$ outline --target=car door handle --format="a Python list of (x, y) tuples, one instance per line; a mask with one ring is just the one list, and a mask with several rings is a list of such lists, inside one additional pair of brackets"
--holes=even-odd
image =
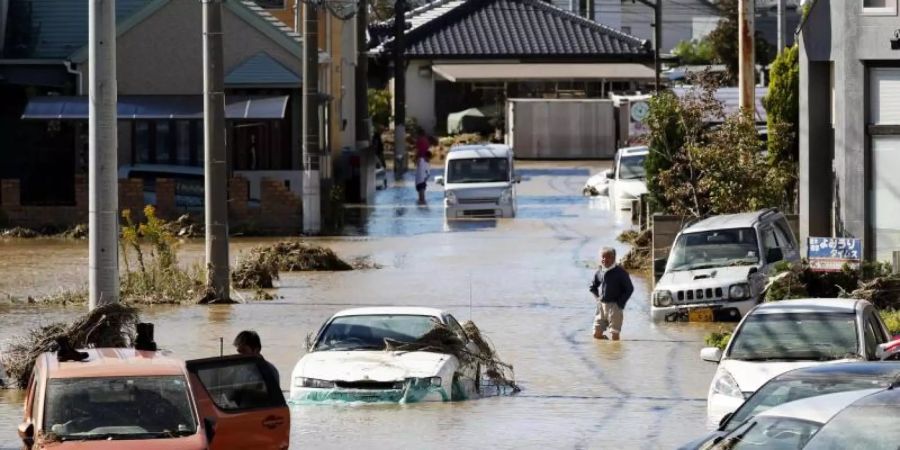
[(262, 420), (262, 425), (266, 428), (271, 430), (278, 427), (284, 424), (284, 420), (282, 417), (278, 416), (271, 415)]

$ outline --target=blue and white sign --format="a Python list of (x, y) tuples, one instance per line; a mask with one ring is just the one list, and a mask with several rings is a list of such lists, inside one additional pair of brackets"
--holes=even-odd
[(852, 238), (808, 237), (808, 258), (810, 267), (813, 271), (824, 272), (836, 272), (841, 270), (844, 264), (848, 264), (850, 268), (857, 269), (862, 259), (862, 244), (860, 239)]

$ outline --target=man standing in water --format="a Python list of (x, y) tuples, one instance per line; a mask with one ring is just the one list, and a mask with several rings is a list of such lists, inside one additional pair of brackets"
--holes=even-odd
[(623, 311), (633, 292), (633, 286), (629, 274), (615, 262), (616, 257), (615, 250), (609, 247), (603, 247), (600, 252), (600, 266), (594, 276), (589, 290), (594, 296), (597, 303), (597, 312), (594, 320), (593, 335), (595, 339), (604, 340), (610, 339), (603, 335), (608, 328), (611, 339), (615, 341), (619, 340), (623, 319)]

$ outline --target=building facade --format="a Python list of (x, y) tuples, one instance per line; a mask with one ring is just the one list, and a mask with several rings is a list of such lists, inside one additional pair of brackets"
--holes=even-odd
[(809, 14), (799, 30), (800, 56), (800, 197), (801, 237), (818, 236), (852, 237), (862, 239), (865, 256), (870, 259), (890, 260), (893, 252), (900, 250), (900, 217), (896, 212), (900, 204), (900, 179), (895, 175), (900, 167), (900, 30), (897, 0), (816, 0), (811, 2)]

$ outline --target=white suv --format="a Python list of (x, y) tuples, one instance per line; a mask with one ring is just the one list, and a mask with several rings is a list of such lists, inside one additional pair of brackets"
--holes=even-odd
[(681, 230), (675, 240), (667, 260), (664, 274), (656, 285), (651, 297), (651, 316), (654, 321), (693, 321), (738, 320), (758, 303), (767, 278), (775, 263), (782, 261), (796, 261), (800, 258), (797, 242), (784, 215), (775, 208), (748, 213), (714, 216), (693, 223)]

